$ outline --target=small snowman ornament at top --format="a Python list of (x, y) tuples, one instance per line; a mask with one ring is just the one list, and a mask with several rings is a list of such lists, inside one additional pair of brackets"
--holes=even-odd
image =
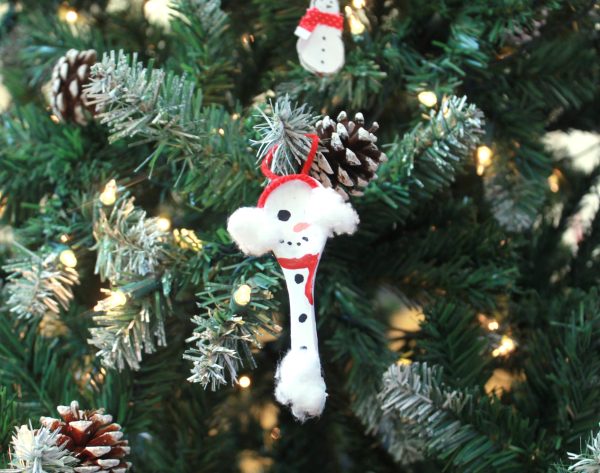
[(277, 176), (269, 169), (275, 148), (270, 150), (261, 166), (262, 173), (271, 181), (260, 196), (257, 207), (244, 207), (235, 211), (228, 220), (228, 230), (234, 240), (244, 253), (259, 256), (272, 251), (283, 270), (290, 300), (291, 347), (277, 368), (275, 396), (279, 402), (290, 407), (295, 417), (302, 421), (322, 413), (327, 395), (320, 364), (314, 304), (314, 285), (317, 268), (327, 239), (335, 234), (354, 233), (358, 224), (358, 216), (352, 207), (333, 189), (323, 187), (319, 182), (308, 174), (318, 148), (318, 136), (307, 135), (312, 141), (312, 147), (300, 174)]
[(345, 53), (342, 35), (344, 19), (340, 11), (338, 0), (311, 0), (310, 7), (302, 18), (294, 34), (299, 37), (297, 44), (297, 49), (301, 65), (306, 69), (318, 75), (331, 75), (337, 73), (343, 66), (345, 62)]

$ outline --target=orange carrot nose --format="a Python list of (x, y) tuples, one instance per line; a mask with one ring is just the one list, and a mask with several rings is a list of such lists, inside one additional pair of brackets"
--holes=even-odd
[(294, 224), (293, 231), (295, 232), (299, 232), (311, 226), (310, 225), (309, 223), (299, 223), (295, 225)]

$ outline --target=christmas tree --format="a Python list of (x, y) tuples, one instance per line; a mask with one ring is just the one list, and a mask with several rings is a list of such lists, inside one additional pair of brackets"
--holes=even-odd
[(0, 327), (0, 469), (30, 472), (437, 472), (596, 472), (600, 470), (600, 279), (599, 4), (585, 0), (428, 2), (384, 0), (303, 1), (163, 0), (5, 0), (0, 3), (0, 64), (2, 108), (0, 135), (0, 253), (2, 272)]

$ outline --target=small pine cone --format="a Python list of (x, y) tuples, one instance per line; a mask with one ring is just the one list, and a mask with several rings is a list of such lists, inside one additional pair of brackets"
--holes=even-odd
[(85, 97), (85, 92), (83, 88), (89, 81), (91, 66), (95, 64), (97, 56), (94, 50), (79, 51), (72, 49), (60, 58), (53, 69), (51, 85), (51, 103), (53, 112), (62, 122), (73, 121), (81, 125), (86, 125), (88, 121), (86, 116), (85, 109), (93, 113), (93, 107), (88, 104)]
[(532, 20), (529, 24), (522, 26), (515, 26), (513, 31), (505, 34), (504, 39), (505, 45), (515, 47), (521, 47), (540, 36), (542, 28), (546, 25), (549, 13), (548, 9), (544, 7), (540, 9), (537, 15), (537, 18)]
[(376, 146), (377, 138), (375, 134), (380, 126), (375, 121), (368, 129), (364, 127), (365, 121), (362, 113), (357, 113), (353, 121), (349, 120), (346, 112), (341, 112), (337, 118), (337, 123), (328, 116), (316, 123), (316, 128), (321, 144), (326, 148), (318, 152), (311, 168), (310, 174), (325, 186), (333, 188), (347, 200), (349, 195), (358, 196), (363, 195), (362, 189), (366, 187), (370, 181), (377, 177), (376, 171), (380, 163), (387, 161), (387, 156)]
[(57, 410), (62, 420), (46, 417), (40, 419), (41, 424), (52, 431), (61, 430), (57, 440), (58, 445), (64, 445), (81, 463), (73, 469), (77, 473), (126, 473), (130, 468), (131, 464), (122, 459), (131, 452), (127, 440), (123, 440), (123, 433), (120, 425), (112, 422), (112, 416), (104, 414), (104, 409), (86, 411), (80, 410), (77, 401), (73, 401), (70, 406), (58, 406)]

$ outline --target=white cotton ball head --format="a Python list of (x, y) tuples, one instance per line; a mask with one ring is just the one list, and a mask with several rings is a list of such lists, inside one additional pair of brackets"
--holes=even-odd
[(281, 403), (290, 407), (294, 416), (302, 422), (312, 417), (319, 416), (323, 411), (327, 397), (326, 386), (321, 373), (321, 366), (317, 351), (297, 350), (290, 350), (285, 356), (279, 365), (275, 376), (276, 382), (275, 397)]
[(229, 218), (227, 229), (233, 239), (242, 251), (246, 254), (256, 256), (260, 256), (268, 252), (274, 248), (278, 239), (276, 232), (276, 227), (266, 213), (264, 209), (255, 207), (244, 207), (236, 210)]

